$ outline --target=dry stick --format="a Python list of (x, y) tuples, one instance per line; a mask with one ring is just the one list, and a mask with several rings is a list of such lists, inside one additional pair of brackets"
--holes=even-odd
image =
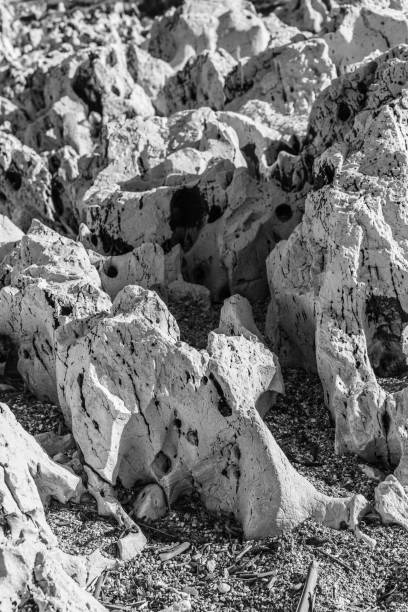
[(315, 593), (317, 584), (319, 567), (317, 561), (313, 559), (309, 567), (308, 573), (299, 603), (296, 612), (313, 612), (314, 608)]
[(98, 578), (96, 582), (95, 589), (93, 594), (95, 598), (95, 599), (99, 599), (101, 594), (102, 589), (108, 573), (108, 571), (104, 570)]
[(333, 562), (337, 563), (345, 569), (353, 573), (355, 573), (354, 572), (353, 568), (352, 568), (344, 562), (333, 555), (322, 550), (318, 549), (317, 550), (317, 551), (333, 561)]

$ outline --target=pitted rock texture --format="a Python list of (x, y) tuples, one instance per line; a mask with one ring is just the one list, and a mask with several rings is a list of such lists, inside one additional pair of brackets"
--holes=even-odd
[(14, 351), (18, 351), (18, 369), (30, 389), (39, 397), (57, 402), (58, 398), (55, 374), (55, 332), (60, 326), (73, 319), (78, 320), (110, 309), (110, 299), (100, 288), (101, 282), (97, 271), (91, 264), (83, 245), (61, 236), (38, 221), (34, 221), (28, 233), (21, 240), (18, 247), (3, 261), (2, 266), (8, 268), (8, 284), (0, 290), (0, 333), (10, 338), (14, 346)]
[(170, 504), (182, 494), (197, 489), (207, 509), (233, 513), (242, 524), (246, 537), (257, 538), (278, 533), (311, 516), (336, 527), (344, 520), (350, 525), (350, 508), (357, 504), (357, 515), (366, 507), (362, 499), (331, 499), (319, 493), (290, 466), (258, 414), (255, 407), (280, 386), (275, 358), (260, 342), (240, 336), (210, 333), (207, 351), (198, 351), (179, 341), (178, 325), (156, 294), (135, 286), (128, 286), (115, 298), (110, 316), (88, 320), (84, 326), (72, 323), (61, 329), (58, 335), (57, 373), (61, 407), (71, 422), (73, 434), (83, 453), (85, 462), (105, 481), (115, 484), (118, 478), (125, 487), (131, 487), (137, 482), (157, 482), (163, 489)]
[(355, 72), (336, 81), (318, 99), (310, 117), (309, 136), (315, 135), (307, 153), (316, 155), (314, 163), (314, 190), (307, 195), (304, 219), (287, 241), (278, 245), (266, 262), (280, 330), (280, 356), (284, 361), (297, 360), (307, 367), (318, 369), (325, 391), (329, 408), (336, 422), (336, 447), (339, 452), (355, 452), (370, 460), (381, 458), (390, 466), (397, 466), (396, 474), (403, 484), (408, 484), (405, 428), (408, 416), (407, 388), (391, 394), (377, 378), (403, 375), (407, 370), (406, 328), (408, 319), (405, 196), (407, 185), (407, 155), (404, 131), (407, 102), (405, 88), (408, 63), (408, 46), (400, 46), (368, 63)]
[(51, 496), (65, 504), (69, 499), (78, 500), (84, 489), (80, 478), (65, 468), (53, 462), (30, 435), (25, 432), (5, 404), (0, 404), (0, 560), (2, 570), (0, 576), (0, 602), (2, 611), (11, 612), (32, 598), (40, 609), (85, 610), (92, 612), (101, 612), (106, 609), (85, 590), (87, 579), (92, 572), (89, 559), (67, 555), (58, 549), (57, 540), (46, 522), (43, 504), (47, 504)]

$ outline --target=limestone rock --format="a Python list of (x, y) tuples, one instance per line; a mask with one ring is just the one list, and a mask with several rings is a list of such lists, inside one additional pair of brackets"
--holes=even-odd
[(377, 486), (375, 490), (375, 507), (381, 518), (384, 524), (397, 524), (408, 530), (408, 497), (404, 488), (395, 476), (389, 475), (386, 479)]
[(246, 102), (251, 99), (259, 99), (268, 102), (273, 105), (275, 111), (285, 114), (308, 114), (319, 92), (329, 85), (331, 80), (336, 76), (335, 67), (329, 55), (329, 48), (324, 40), (317, 38), (298, 42), (276, 49), (272, 47), (242, 63), (242, 61), (227, 77), (225, 83), (226, 108), (230, 110), (238, 110)]
[(158, 57), (168, 62), (175, 68), (182, 68), (188, 59), (206, 50), (214, 51), (217, 47), (225, 50), (235, 57), (246, 57), (251, 56), (264, 50), (269, 40), (269, 35), (262, 21), (256, 14), (252, 5), (244, 0), (186, 0), (181, 7), (165, 15), (153, 24), (149, 45), (149, 51), (153, 56)]
[[(381, 458), (388, 467), (397, 466), (395, 474), (404, 486), (408, 482), (406, 437), (404, 433), (408, 416), (406, 386), (395, 392), (388, 391), (386, 378), (402, 376), (407, 370), (406, 332), (408, 305), (407, 289), (408, 259), (406, 248), (407, 227), (403, 205), (406, 191), (407, 157), (405, 142), (398, 137), (404, 124), (407, 102), (404, 88), (408, 77), (408, 46), (401, 45), (362, 66), (354, 72), (335, 81), (320, 97), (311, 113), (309, 132), (304, 153), (314, 158), (314, 190), (307, 196), (304, 218), (288, 240), (277, 245), (267, 261), (271, 290), (275, 300), (277, 321), (280, 331), (280, 358), (287, 364), (295, 358), (306, 367), (317, 368), (324, 388), (326, 401), (336, 423), (336, 449), (340, 452), (355, 452), (371, 462)], [(310, 130), (315, 131), (316, 138), (310, 138)]]
[(103, 290), (113, 299), (116, 297), (117, 293), (127, 285), (132, 285), (136, 284), (146, 288), (150, 288), (164, 283), (164, 255), (163, 251), (159, 245), (151, 243), (145, 243), (128, 253), (121, 255), (109, 257), (98, 266), (98, 270), (101, 280)]
[(41, 158), (31, 149), (23, 144), (16, 138), (10, 134), (0, 132), (0, 190), (3, 195), (0, 202), (0, 213), (9, 217), (13, 223), (23, 231), (27, 231), (34, 217), (50, 222), (54, 219), (54, 208), (51, 198), (50, 174)]
[(148, 484), (138, 494), (133, 505), (133, 511), (135, 518), (144, 521), (155, 521), (167, 514), (168, 508), (165, 495), (161, 487), (156, 484)]
[(32, 597), (40, 609), (54, 608), (57, 604), (61, 609), (84, 610), (100, 612), (106, 609), (101, 605), (75, 581), (76, 576), (80, 582), (83, 563), (81, 559), (65, 555), (56, 548), (57, 541), (46, 522), (43, 505), (52, 497), (65, 504), (69, 499), (78, 500), (84, 489), (80, 479), (65, 468), (53, 462), (29, 434), (24, 431), (6, 405), (0, 403), (0, 511), (3, 519), (0, 525), (0, 562), (2, 569), (0, 576), (1, 607), (3, 612), (12, 612), (17, 604), (22, 604)]
[(216, 332), (228, 335), (242, 335), (251, 339), (257, 338), (260, 342), (264, 341), (262, 335), (255, 323), (253, 316), (252, 308), (250, 302), (243, 296), (236, 294), (225, 300), (221, 309), (219, 327)]
[(55, 373), (55, 333), (58, 328), (73, 319), (80, 320), (98, 312), (109, 309), (110, 301), (107, 295), (100, 290), (100, 280), (97, 271), (91, 264), (83, 246), (69, 239), (64, 238), (38, 221), (34, 221), (28, 233), (23, 237), (17, 250), (10, 254), (10, 284), (0, 291), (0, 333), (10, 338), (12, 342), (18, 349), (18, 369), (30, 389), (39, 397), (57, 402), (57, 395)]
[(119, 553), (119, 556), (122, 561), (130, 561), (142, 551), (145, 545), (146, 540), (145, 539), (141, 532), (131, 532), (126, 535), (118, 540), (117, 544)]
[(147, 95), (151, 100), (153, 105), (157, 108), (157, 98), (161, 90), (165, 87), (167, 82), (173, 75), (174, 71), (168, 63), (158, 58), (151, 55), (145, 50), (136, 44), (129, 44), (126, 49), (127, 68), (131, 76), (136, 83), (141, 86)]
[(167, 289), (168, 296), (174, 301), (186, 305), (191, 302), (197, 304), (203, 311), (211, 309), (211, 295), (209, 290), (202, 285), (187, 282), (181, 279), (177, 279), (168, 284)]
[(224, 90), (225, 78), (231, 71), (236, 63), (233, 57), (223, 49), (213, 51), (207, 51), (189, 60), (181, 70), (167, 80), (158, 98), (158, 108), (167, 115), (180, 110), (208, 106), (214, 110), (220, 110), (224, 107), (225, 97)]
[(207, 351), (199, 352), (180, 342), (177, 325), (157, 295), (139, 287), (128, 286), (116, 297), (110, 316), (87, 321), (87, 326), (70, 323), (59, 336), (57, 372), (60, 404), (71, 416), (73, 434), (84, 455), (85, 461), (104, 481), (114, 483), (118, 477), (124, 486), (131, 487), (137, 482), (157, 482), (165, 492), (170, 504), (182, 493), (197, 489), (209, 511), (233, 512), (243, 526), (246, 537), (255, 538), (278, 533), (311, 516), (335, 526), (350, 519), (350, 509), (356, 502), (354, 498), (332, 499), (320, 494), (290, 466), (256, 411), (256, 405), (274, 384), (276, 369), (274, 357), (262, 344), (245, 338), (211, 334)]
[(7, 216), (0, 215), (0, 261), (9, 253), (11, 252), (14, 247), (21, 239), (24, 234)]

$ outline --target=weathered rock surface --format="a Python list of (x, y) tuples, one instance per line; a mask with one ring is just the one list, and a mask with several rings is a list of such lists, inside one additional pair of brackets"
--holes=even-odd
[(397, 524), (408, 530), (408, 496), (404, 488), (395, 476), (390, 475), (382, 482), (378, 485), (375, 491), (375, 507), (381, 518), (384, 524)]
[(255, 538), (278, 533), (311, 516), (337, 527), (342, 520), (349, 522), (351, 508), (356, 502), (360, 512), (365, 506), (360, 499), (331, 499), (319, 493), (290, 466), (256, 411), (257, 403), (274, 388), (277, 371), (275, 357), (260, 343), (240, 337), (211, 333), (207, 351), (198, 351), (179, 341), (177, 324), (156, 294), (130, 285), (117, 295), (109, 317), (89, 319), (86, 324), (71, 323), (58, 332), (57, 373), (60, 405), (72, 424), (73, 434), (83, 453), (85, 461), (106, 482), (115, 483), (118, 477), (125, 487), (132, 487), (137, 482), (155, 482), (162, 487), (170, 504), (181, 494), (194, 489), (199, 492), (204, 504), (212, 511), (232, 512), (242, 524), (247, 537)]
[(10, 338), (18, 353), (18, 369), (30, 389), (39, 397), (57, 402), (57, 394), (55, 372), (55, 332), (60, 326), (73, 319), (78, 320), (109, 309), (110, 305), (109, 297), (100, 289), (100, 279), (97, 271), (91, 264), (85, 249), (82, 245), (61, 236), (38, 221), (34, 221), (28, 233), (21, 240), (18, 248), (2, 262), (11, 268), (9, 275), (9, 284), (0, 290), (0, 333)]
[(8, 217), (4, 215), (0, 215), (0, 261), (9, 253), (13, 250), (14, 246), (19, 242), (24, 234)]
[(186, 0), (181, 7), (167, 14), (153, 24), (149, 45), (149, 51), (153, 56), (158, 57), (168, 62), (175, 68), (182, 67), (188, 59), (206, 50), (214, 51), (217, 47), (225, 50), (235, 57), (249, 57), (264, 50), (268, 44), (269, 36), (267, 29), (255, 11), (253, 5), (245, 0)]
[(0, 190), (2, 194), (0, 201), (0, 214), (5, 215), (23, 231), (27, 231), (33, 218), (38, 218), (51, 222), (54, 218), (54, 208), (51, 198), (51, 177), (42, 159), (31, 149), (25, 146), (11, 134), (0, 132)]
[(388, 392), (385, 377), (403, 375), (407, 370), (406, 327), (408, 307), (407, 294), (408, 253), (406, 247), (407, 227), (404, 202), (407, 185), (407, 154), (404, 134), (407, 103), (405, 89), (408, 73), (408, 46), (399, 46), (333, 83), (318, 99), (310, 117), (309, 133), (310, 143), (304, 153), (314, 157), (314, 190), (308, 194), (303, 220), (286, 242), (278, 244), (267, 261), (270, 283), (276, 303), (276, 315), (281, 334), (279, 354), (284, 362), (302, 363), (303, 367), (317, 368), (325, 390), (328, 405), (336, 424), (336, 447), (339, 452), (352, 452), (374, 461), (380, 458), (388, 465), (397, 466), (395, 474), (405, 486), (408, 482), (405, 426), (408, 418), (407, 389), (404, 384), (399, 392)]
[(0, 404), (0, 565), (2, 569), (0, 576), (0, 605), (3, 612), (11, 612), (16, 606), (32, 598), (40, 609), (86, 610), (100, 612), (106, 609), (83, 589), (90, 572), (90, 567), (85, 558), (74, 557), (61, 552), (57, 547), (57, 541), (46, 522), (43, 505), (52, 497), (63, 503), (70, 499), (78, 499), (84, 490), (81, 480), (68, 470), (52, 461), (29, 434), (23, 430), (5, 404)]

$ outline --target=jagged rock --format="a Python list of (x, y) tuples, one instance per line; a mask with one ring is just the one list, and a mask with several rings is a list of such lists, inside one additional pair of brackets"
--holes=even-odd
[(236, 64), (234, 58), (224, 49), (212, 51), (207, 51), (189, 60), (181, 70), (167, 80), (158, 98), (157, 107), (166, 115), (185, 109), (198, 108), (202, 106), (207, 106), (214, 110), (219, 110), (224, 107), (225, 99), (224, 89), (225, 83), (225, 78), (231, 71)]
[(404, 210), (406, 189), (407, 155), (405, 141), (399, 137), (404, 129), (407, 103), (405, 88), (408, 77), (408, 46), (401, 45), (336, 81), (318, 99), (310, 117), (309, 135), (304, 154), (314, 157), (314, 190), (308, 194), (303, 220), (286, 242), (277, 245), (267, 261), (270, 285), (276, 304), (277, 323), (280, 329), (279, 355), (286, 364), (296, 362), (312, 369), (317, 367), (324, 388), (326, 400), (336, 424), (336, 449), (340, 452), (355, 452), (370, 461), (383, 460), (388, 467), (398, 465), (395, 474), (404, 486), (408, 483), (406, 435), (408, 390), (403, 384), (398, 392), (388, 392), (386, 377), (403, 375), (407, 370), (406, 328), (408, 317), (408, 296), (407, 292), (408, 256), (406, 248), (407, 225)]
[(331, 80), (336, 77), (336, 68), (329, 55), (329, 47), (323, 39), (313, 38), (309, 40), (296, 42), (279, 48), (269, 48), (245, 62), (240, 62), (226, 78), (224, 90), (227, 110), (239, 110), (244, 103), (251, 99), (257, 99), (269, 102), (277, 113), (307, 115), (319, 92), (328, 86)]
[(63, 554), (57, 547), (57, 541), (46, 522), (43, 505), (52, 497), (65, 504), (69, 499), (78, 499), (84, 490), (81, 480), (67, 469), (54, 463), (29, 434), (24, 431), (6, 405), (0, 403), (0, 512), (2, 519), (0, 523), (0, 601), (2, 611), (9, 612), (32, 597), (41, 610), (58, 605), (59, 609), (86, 610), (98, 612), (105, 610), (91, 595), (80, 587), (84, 585), (83, 573), (86, 569), (86, 560)]
[[(246, 116), (230, 112), (216, 114), (206, 107), (196, 111), (183, 111), (174, 115), (170, 119), (156, 118), (143, 122), (137, 120), (112, 127), (108, 157), (112, 162), (102, 171), (84, 199), (82, 215), (90, 232), (81, 230), (81, 239), (87, 247), (109, 255), (129, 252), (146, 241), (157, 242), (166, 253), (179, 243), (183, 249), (184, 280), (205, 285), (217, 300), (229, 291), (239, 292), (254, 298), (263, 297), (267, 291), (265, 258), (276, 241), (287, 237), (301, 219), (305, 195), (309, 187), (303, 161), (295, 154), (298, 143), (282, 118), (277, 128), (264, 129), (261, 123)], [(134, 178), (125, 182), (125, 172), (134, 173)], [(268, 182), (259, 180), (261, 174), (275, 179)], [(107, 184), (115, 176), (118, 185)], [(284, 143), (285, 150), (277, 152)]]
[(165, 492), (170, 504), (182, 493), (197, 488), (205, 505), (212, 511), (232, 512), (242, 523), (246, 537), (255, 538), (278, 533), (311, 516), (332, 526), (355, 519), (367, 505), (361, 498), (332, 499), (320, 494), (290, 466), (256, 411), (256, 405), (274, 384), (276, 373), (275, 358), (261, 343), (238, 337), (210, 334), (207, 351), (199, 352), (180, 342), (177, 324), (156, 294), (135, 286), (127, 286), (116, 298), (109, 317), (89, 319), (86, 325), (73, 322), (59, 333), (57, 367), (61, 408), (70, 416), (74, 436), (84, 455), (85, 461), (106, 483), (114, 483), (118, 477), (125, 487), (131, 487), (137, 482), (157, 482)]
[(18, 349), (18, 369), (30, 389), (39, 397), (57, 402), (57, 395), (55, 373), (55, 332), (60, 326), (73, 319), (79, 320), (110, 308), (110, 301), (107, 295), (100, 290), (100, 280), (97, 271), (91, 264), (83, 246), (69, 239), (64, 238), (38, 221), (33, 221), (30, 230), (21, 240), (18, 248), (8, 256), (11, 269), (9, 281), (11, 283), (0, 291), (0, 334), (7, 336)]
[[(242, 335), (250, 339), (256, 338), (263, 343), (263, 337), (254, 320), (251, 304), (246, 298), (240, 295), (236, 294), (225, 300), (221, 309), (219, 326), (216, 332), (228, 335)], [(283, 390), (283, 380), (282, 382), (282, 392)]]
[(54, 457), (59, 452), (63, 453), (69, 450), (75, 449), (75, 441), (71, 433), (68, 433), (64, 435), (59, 435), (52, 431), (46, 431), (48, 432), (43, 432), (36, 435), (34, 437), (36, 441), (44, 450), (50, 457)]
[(408, 42), (408, 24), (405, 12), (393, 2), (388, 0), (382, 4), (371, 0), (366, 0), (356, 5), (346, 5), (340, 16), (335, 20), (340, 22), (331, 31), (323, 36), (330, 49), (330, 57), (342, 72), (351, 71), (354, 64), (363, 60), (373, 54), (377, 55), (399, 44)]
[(101, 280), (103, 290), (113, 299), (116, 297), (117, 293), (127, 285), (132, 285), (136, 284), (146, 288), (150, 288), (164, 283), (164, 254), (162, 249), (159, 245), (151, 243), (145, 243), (128, 253), (122, 255), (109, 257), (98, 265), (98, 270)]
[(130, 561), (140, 553), (143, 549), (146, 543), (146, 539), (140, 531), (138, 532), (131, 532), (118, 540), (117, 544), (118, 548), (119, 556), (122, 561)]
[(94, 111), (103, 117), (106, 122), (124, 115), (129, 117), (136, 116), (148, 117), (154, 115), (154, 110), (150, 100), (142, 87), (134, 82), (127, 69), (125, 51), (120, 44), (112, 45), (89, 51), (86, 58), (78, 67), (72, 82), (72, 88), (85, 104), (90, 112)]
[(375, 508), (380, 515), (384, 524), (397, 524), (408, 530), (408, 496), (404, 488), (395, 476), (389, 475), (386, 479), (377, 486), (375, 490)]
[(10, 134), (0, 132), (0, 190), (2, 194), (0, 202), (0, 213), (9, 217), (13, 223), (23, 231), (27, 231), (34, 217), (50, 222), (54, 219), (54, 208), (51, 197), (51, 177), (42, 159), (31, 149), (23, 144), (16, 138)]
[(162, 89), (165, 87), (166, 83), (173, 75), (174, 71), (168, 63), (156, 57), (151, 56), (147, 51), (134, 44), (129, 44), (126, 50), (127, 68), (134, 81), (141, 86), (156, 108), (158, 107), (157, 97)]
[(9, 253), (12, 251), (16, 244), (20, 241), (24, 234), (7, 216), (0, 215), (0, 261)]
[(133, 504), (133, 513), (136, 518), (143, 521), (155, 521), (167, 514), (168, 508), (166, 497), (161, 487), (156, 484), (148, 484), (138, 494)]
[(275, 11), (277, 16), (284, 22), (291, 26), (295, 26), (302, 30), (318, 33), (327, 28), (331, 20), (331, 16), (328, 10), (328, 5), (331, 8), (337, 4), (336, 2), (326, 2), (323, 0), (289, 0), (278, 5)]
[(269, 35), (262, 21), (257, 15), (251, 3), (244, 0), (186, 0), (181, 7), (165, 15), (161, 19), (154, 22), (151, 32), (149, 47), (149, 51), (153, 56), (158, 57), (170, 63), (175, 68), (182, 68), (188, 59), (206, 50), (224, 49), (235, 57), (249, 57), (264, 50), (268, 43)]

